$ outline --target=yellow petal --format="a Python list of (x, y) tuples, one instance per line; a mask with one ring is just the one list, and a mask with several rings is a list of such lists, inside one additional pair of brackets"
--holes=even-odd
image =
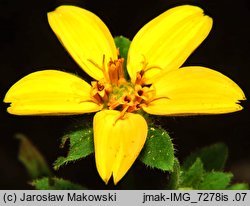
[(104, 110), (97, 113), (94, 118), (94, 134), (95, 156), (97, 169), (101, 177), (106, 184), (111, 177), (112, 173), (115, 185), (126, 173), (132, 165), (139, 154), (146, 140), (147, 132), (147, 124), (145, 120), (141, 115), (137, 114), (130, 113), (126, 113), (123, 119), (118, 119), (121, 113), (119, 111), (111, 110)]
[(54, 11), (48, 13), (48, 19), (50, 26), (69, 53), (84, 71), (88, 74), (95, 79), (99, 80), (104, 77), (102, 70), (89, 61), (92, 61), (102, 68), (103, 57), (105, 54), (105, 67), (110, 59), (117, 59), (117, 53), (114, 41), (108, 29), (104, 23), (94, 14), (84, 9), (74, 6), (65, 5), (59, 7)]
[(148, 70), (145, 75), (147, 79), (147, 83), (151, 83), (151, 79), (162, 70), (170, 71), (179, 68), (185, 61), (188, 57), (200, 44), (206, 37), (211, 29), (212, 25), (212, 18), (203, 15), (203, 10), (198, 7), (187, 5), (186, 5), (173, 8), (165, 12), (154, 19), (144, 26), (136, 35), (132, 41), (130, 47), (128, 54), (128, 72), (133, 82), (136, 76), (136, 72), (140, 71), (142, 67), (142, 62), (145, 61), (148, 63), (147, 67), (159, 67), (162, 69), (156, 68)]
[(202, 67), (184, 67), (164, 75), (156, 81), (152, 86), (155, 90), (155, 96), (153, 101), (148, 106), (143, 108), (147, 112), (151, 114), (164, 115), (185, 115), (208, 114), (214, 114), (234, 112), (242, 109), (242, 107), (238, 104), (240, 100), (245, 100), (245, 95), (239, 86), (227, 77), (216, 71)]
[(8, 108), (8, 112), (12, 114), (21, 115), (62, 115), (81, 114), (90, 112), (99, 111), (102, 107), (93, 102), (90, 96), (90, 92), (91, 86), (83, 80), (72, 74), (66, 73), (61, 71), (53, 70), (45, 70), (32, 73), (26, 76), (17, 82), (10, 88), (5, 97), (4, 102), (11, 103), (10, 107)]

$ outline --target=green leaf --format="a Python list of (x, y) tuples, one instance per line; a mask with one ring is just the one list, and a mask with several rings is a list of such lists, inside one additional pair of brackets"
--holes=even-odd
[(44, 158), (38, 150), (25, 136), (21, 134), (17, 134), (16, 137), (16, 138), (20, 140), (20, 144), (19, 149), (18, 158), (23, 164), (26, 168), (27, 171), (32, 179), (37, 178), (39, 178), (45, 176), (50, 176), (51, 174), (51, 172), (49, 168), (47, 163)]
[(131, 41), (127, 38), (122, 36), (118, 36), (114, 38), (115, 43), (117, 48), (119, 48), (120, 56), (126, 60), (127, 58), (127, 56), (129, 48)]
[(226, 189), (230, 182), (233, 176), (231, 173), (215, 172), (210, 172), (206, 174), (205, 175), (203, 180), (199, 186), (198, 190), (199, 189), (208, 190), (221, 190)]
[(228, 156), (228, 149), (226, 145), (222, 143), (218, 143), (201, 149), (193, 153), (189, 156), (187, 157), (182, 166), (183, 166), (183, 169), (188, 169), (196, 160), (198, 156), (201, 160), (206, 171), (211, 171), (216, 170), (218, 171), (223, 169), (227, 158)]
[(235, 184), (234, 184), (228, 187), (227, 189), (230, 190), (248, 190), (249, 189), (249, 185), (245, 183), (237, 183)]
[(117, 48), (119, 48), (120, 55), (123, 59), (124, 57), (124, 64), (125, 62), (124, 66), (125, 70), (124, 69), (125, 77), (127, 80), (129, 76), (130, 75), (128, 75), (126, 67), (127, 57), (128, 52), (131, 41), (127, 38), (122, 36), (118, 36), (114, 38), (115, 43)]
[(173, 170), (170, 175), (169, 183), (167, 187), (167, 189), (171, 189), (175, 190), (178, 189), (180, 181), (180, 174), (181, 174), (179, 161), (178, 160), (176, 157), (174, 160)]
[(81, 185), (70, 182), (70, 181), (55, 177), (51, 178), (50, 178), (44, 177), (46, 178), (37, 179), (33, 181), (32, 181), (31, 185), (35, 187), (35, 189), (42, 190), (74, 190), (87, 189), (82, 186)]
[(166, 131), (162, 129), (158, 128), (150, 128), (148, 132), (148, 136), (146, 142), (142, 151), (139, 157), (139, 158), (144, 164), (153, 168), (155, 168), (160, 169), (164, 171), (173, 171), (174, 159), (174, 149), (170, 137)]
[(197, 158), (195, 162), (193, 164), (188, 170), (184, 171), (182, 171), (182, 180), (181, 187), (190, 187), (196, 189), (197, 189), (199, 185), (203, 178), (204, 173), (203, 164), (200, 158)]
[(69, 162), (78, 160), (87, 156), (93, 153), (94, 152), (93, 135), (93, 129), (89, 127), (90, 128), (74, 131), (65, 135), (62, 139), (61, 147), (63, 148), (64, 147), (67, 140), (70, 142), (69, 151), (66, 157), (60, 157), (55, 161), (54, 165), (54, 169), (57, 170), (63, 165), (68, 163)]

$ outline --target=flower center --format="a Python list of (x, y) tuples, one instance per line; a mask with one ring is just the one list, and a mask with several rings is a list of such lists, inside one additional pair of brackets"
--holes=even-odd
[(110, 60), (107, 66), (108, 66), (107, 72), (104, 67), (103, 70), (105, 78), (98, 81), (94, 81), (91, 83), (92, 85), (91, 95), (94, 101), (99, 104), (103, 104), (104, 108), (112, 110), (117, 110), (121, 111), (121, 118), (127, 112), (135, 112), (141, 109), (143, 105), (147, 105), (152, 98), (154, 93), (152, 89), (148, 85), (144, 85), (143, 77), (144, 71), (138, 72), (137, 75), (137, 80), (133, 83), (127, 81), (124, 77), (124, 70), (123, 66), (124, 60), (122, 57), (117, 60)]

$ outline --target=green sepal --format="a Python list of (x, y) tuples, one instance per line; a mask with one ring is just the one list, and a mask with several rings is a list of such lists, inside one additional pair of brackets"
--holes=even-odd
[(78, 184), (73, 183), (67, 180), (65, 180), (61, 178), (53, 177), (54, 178), (43, 177), (45, 178), (37, 179), (32, 181), (31, 185), (35, 187), (35, 189), (40, 190), (79, 190), (86, 189), (86, 188)]
[(155, 168), (160, 169), (164, 171), (173, 171), (174, 159), (175, 159), (174, 154), (174, 148), (171, 140), (170, 137), (166, 131), (160, 128), (154, 128), (150, 127), (148, 131), (148, 136), (146, 142), (142, 151), (139, 157), (140, 160), (146, 165), (152, 168)]
[(226, 189), (231, 190), (248, 190), (249, 189), (249, 185), (246, 183), (238, 183), (231, 185)]
[(33, 179), (51, 175), (51, 172), (49, 168), (47, 163), (42, 155), (36, 147), (32, 144), (30, 140), (27, 139), (24, 135), (20, 134), (19, 134), (15, 136), (17, 137), (16, 138), (20, 140), (20, 144), (19, 149), (18, 158), (23, 164), (25, 166), (28, 173), (31, 178)]
[(67, 164), (69, 162), (78, 160), (87, 156), (93, 153), (94, 151), (93, 135), (93, 131), (92, 127), (89, 127), (89, 128), (77, 130), (69, 133), (65, 135), (62, 139), (61, 146), (59, 147), (63, 148), (64, 147), (67, 140), (69, 140), (69, 149), (68, 153), (66, 157), (58, 157), (58, 158), (54, 163), (54, 169), (57, 170), (63, 165)]
[(180, 169), (180, 164), (177, 158), (174, 159), (173, 171), (170, 173), (168, 186), (167, 187), (166, 189), (170, 189), (174, 190), (178, 189), (180, 181), (181, 170)]
[(232, 173), (216, 172), (209, 172), (205, 174), (202, 181), (197, 189), (212, 190), (222, 190), (227, 189), (233, 176)]
[(211, 171), (215, 170), (218, 171), (223, 170), (226, 161), (228, 156), (228, 150), (227, 146), (223, 143), (218, 143), (207, 147), (202, 148), (193, 153), (189, 156), (186, 159), (183, 163), (182, 167), (184, 168), (182, 169), (187, 169), (195, 162), (197, 158), (200, 158), (206, 171)]
[(131, 41), (127, 38), (122, 36), (118, 36), (114, 38), (115, 44), (117, 48), (118, 48), (120, 53), (120, 57), (124, 58), (124, 71), (125, 79), (128, 79), (129, 77), (126, 66), (127, 64), (127, 56), (129, 48)]
[(187, 169), (188, 170), (182, 171), (181, 180), (182, 178), (181, 187), (186, 188), (184, 187), (198, 188), (198, 187), (201, 182), (203, 178), (204, 172), (205, 172), (203, 168), (203, 164), (200, 158), (195, 159), (197, 160)]

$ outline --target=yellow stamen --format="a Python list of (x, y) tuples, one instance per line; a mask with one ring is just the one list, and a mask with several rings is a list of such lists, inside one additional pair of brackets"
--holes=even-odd
[(111, 91), (111, 89), (108, 84), (106, 84), (102, 81), (92, 81), (91, 83), (92, 87), (91, 94), (92, 98), (99, 102), (100, 103), (102, 103), (108, 100), (108, 96)]
[(102, 62), (102, 66), (99, 66), (96, 62), (91, 59), (86, 59), (91, 63), (97, 68), (103, 72), (105, 80), (107, 81), (105, 82), (109, 82), (109, 77), (106, 70), (105, 65), (105, 55), (103, 55)]
[(160, 66), (154, 65), (148, 66), (148, 62), (146, 61), (146, 57), (143, 55), (142, 55), (144, 60), (141, 62), (142, 66), (141, 70), (136, 73), (136, 77), (135, 84), (141, 85), (145, 85), (146, 80), (145, 75), (148, 71), (154, 69), (163, 70)]
[(118, 85), (118, 80), (119, 76), (117, 66), (115, 61), (114, 63), (111, 59), (108, 65), (108, 70), (110, 82), (111, 84)]
[(124, 58), (119, 58), (118, 60), (119, 64), (118, 69), (119, 79), (120, 79), (124, 78), (124, 69), (123, 68)]
[(117, 118), (113, 124), (113, 127), (119, 119), (123, 119), (124, 116), (129, 107), (130, 106), (126, 106), (121, 112), (118, 118)]
[(117, 59), (119, 60), (112, 60), (111, 58), (108, 64), (108, 71), (110, 83), (115, 85), (118, 86), (123, 83), (125, 82), (124, 73), (123, 65), (124, 59), (122, 58)]

